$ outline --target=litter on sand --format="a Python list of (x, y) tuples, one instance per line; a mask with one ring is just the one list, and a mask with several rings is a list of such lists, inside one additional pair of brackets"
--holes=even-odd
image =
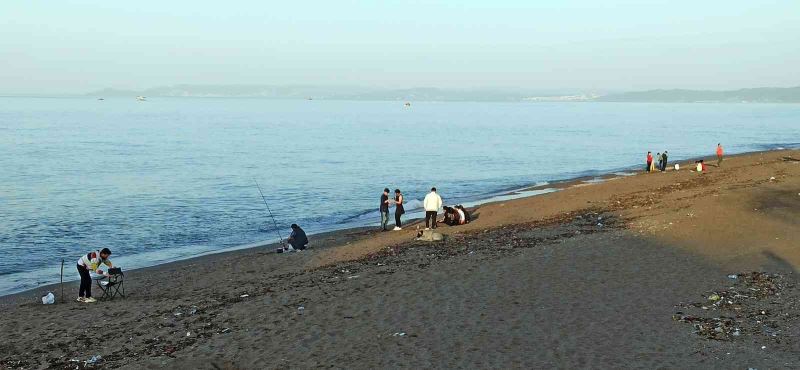
[(55, 301), (55, 297), (53, 293), (51, 292), (47, 292), (49, 293), (41, 298), (43, 304), (53, 304)]
[(244, 298), (249, 297), (249, 294), (244, 294), (240, 295), (240, 298)]
[(391, 336), (404, 336), (407, 334), (404, 332), (396, 332)]

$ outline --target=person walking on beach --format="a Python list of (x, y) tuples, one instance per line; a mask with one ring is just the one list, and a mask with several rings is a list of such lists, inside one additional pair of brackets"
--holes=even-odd
[(668, 153), (669, 152), (665, 151), (662, 153), (661, 168), (661, 172), (665, 172), (667, 167), (668, 159)]
[(395, 189), (395, 196), (394, 200), (395, 206), (395, 222), (396, 224), (393, 230), (397, 231), (402, 230), (401, 216), (405, 213), (403, 203), (403, 195), (399, 189)]
[(437, 217), (438, 211), (442, 206), (442, 200), (440, 196), (439, 196), (435, 187), (431, 187), (431, 192), (426, 195), (423, 202), (424, 208), (426, 212), (426, 230), (431, 228), (436, 229), (437, 227)]
[(380, 203), (379, 210), (381, 214), (381, 223), (382, 231), (387, 231), (387, 226), (389, 218), (389, 189), (385, 188), (382, 195), (380, 199)]
[(646, 169), (645, 167), (646, 172), (650, 172), (653, 159), (653, 157), (650, 151), (647, 152), (646, 161)]
[(81, 257), (77, 263), (77, 267), (80, 277), (80, 284), (78, 302), (89, 303), (96, 302), (96, 299), (92, 298), (91, 288), (92, 280), (90, 272), (95, 272), (99, 275), (106, 275), (106, 273), (99, 269), (100, 264), (104, 264), (110, 268), (114, 266), (109, 259), (111, 252), (108, 248), (103, 248), (102, 250), (91, 252)]
[(721, 143), (718, 143), (718, 145), (716, 149), (716, 155), (718, 159), (717, 167), (720, 167), (723, 160), (723, 157), (724, 153), (723, 148), (721, 145)]

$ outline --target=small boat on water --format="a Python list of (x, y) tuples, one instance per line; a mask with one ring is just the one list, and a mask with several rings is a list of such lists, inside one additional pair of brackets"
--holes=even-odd
[(102, 101), (105, 99), (103, 98), (99, 98), (96, 100)]
[(137, 96), (136, 99), (138, 101), (146, 101), (146, 98), (143, 96)]
[(409, 107), (411, 106), (411, 103), (409, 102), (405, 102), (404, 107), (408, 108)]

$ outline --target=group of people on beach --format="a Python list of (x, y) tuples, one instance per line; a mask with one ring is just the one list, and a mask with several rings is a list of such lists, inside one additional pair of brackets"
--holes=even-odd
[[(662, 172), (666, 171), (668, 160), (668, 153), (666, 150), (662, 153), (657, 153), (654, 159), (652, 152), (648, 151), (646, 161), (646, 172), (654, 172), (657, 170)], [(656, 165), (656, 161), (658, 162)]]
[[(666, 150), (662, 153), (657, 153), (654, 158), (651, 151), (647, 151), (645, 172), (654, 172), (658, 170), (662, 172), (666, 171), (668, 159), (668, 153)], [(716, 149), (717, 163), (717, 167), (720, 167), (723, 160), (724, 152), (722, 145), (719, 142)], [(704, 161), (702, 159), (695, 161), (697, 172), (705, 172), (706, 168)], [(677, 164), (675, 169), (678, 169)]]
[[(471, 221), (471, 217), (468, 212), (462, 205), (458, 205), (450, 207), (444, 205), (441, 197), (438, 193), (436, 187), (432, 187), (430, 191), (425, 197), (423, 201), (423, 207), (425, 211), (425, 229), (435, 229), (438, 225), (438, 214), (440, 209), (444, 209), (444, 217), (442, 222), (452, 226), (465, 224)], [(381, 231), (388, 231), (389, 209), (391, 204), (395, 206), (395, 224), (394, 231), (402, 230), (402, 223), (401, 216), (405, 213), (403, 193), (398, 189), (395, 189), (393, 199), (389, 199), (390, 190), (385, 188), (380, 198), (380, 204), (379, 209), (381, 216)]]

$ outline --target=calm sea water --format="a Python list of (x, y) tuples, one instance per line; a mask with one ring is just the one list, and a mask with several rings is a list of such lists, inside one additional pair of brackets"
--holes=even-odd
[(313, 232), (378, 223), (377, 202), (383, 187), (403, 189), (410, 209), (415, 209), (430, 186), (437, 186), (446, 203), (472, 202), (526, 185), (640, 167), (646, 151), (670, 150), (671, 160), (711, 154), (720, 141), (729, 153), (793, 146), (800, 141), (800, 105), (734, 104), (527, 103), (415, 103), (407, 109), (399, 102), (311, 101), (291, 100), (154, 98), (142, 103), (132, 99), (26, 98), (0, 98), (0, 295), (57, 281), (59, 261), (66, 258), (66, 277), (76, 279), (75, 263), (81, 254), (100, 247), (112, 248), (116, 262), (130, 269), (277, 238), (253, 179), (259, 182), (284, 234), (293, 221)]

